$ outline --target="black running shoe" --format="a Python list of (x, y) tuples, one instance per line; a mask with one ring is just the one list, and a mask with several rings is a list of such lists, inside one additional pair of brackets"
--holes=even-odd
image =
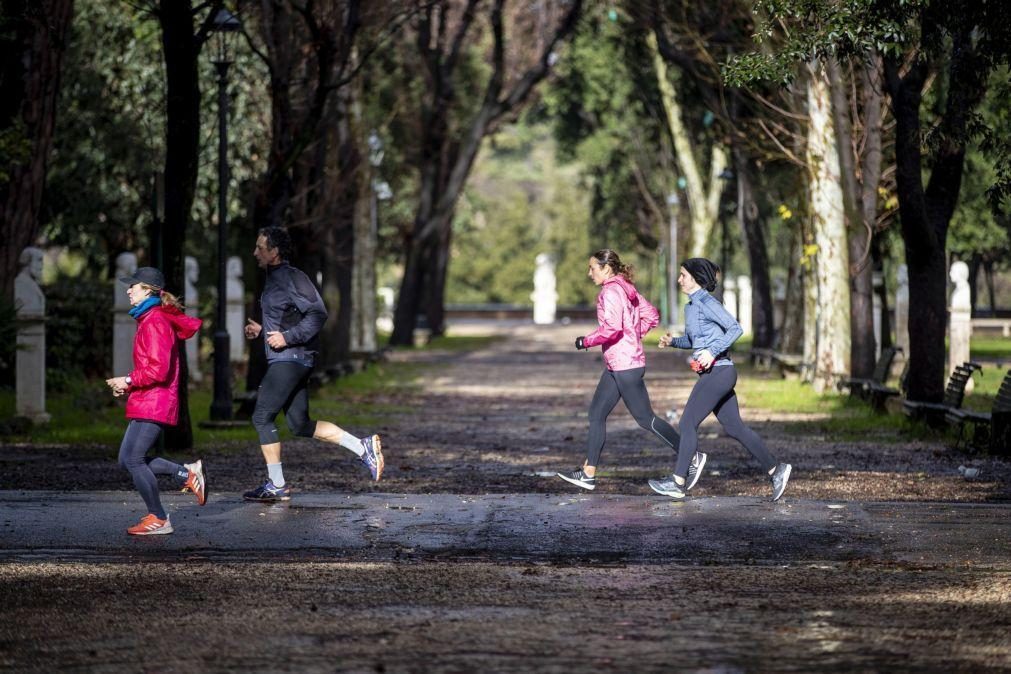
[(578, 469), (573, 472), (567, 474), (559, 472), (557, 476), (568, 482), (587, 490), (595, 490), (595, 478), (587, 476), (582, 469)]

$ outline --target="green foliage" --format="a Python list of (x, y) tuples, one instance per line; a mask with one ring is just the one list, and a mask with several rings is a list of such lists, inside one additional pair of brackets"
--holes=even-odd
[(592, 250), (587, 233), (589, 216), (585, 199), (573, 185), (577, 174), (576, 167), (558, 167), (554, 160), (554, 145), (545, 126), (519, 123), (494, 136), (479, 157), (468, 187), (457, 211), (446, 299), (451, 303), (473, 303), (488, 302), (530, 305), (535, 258), (540, 253), (550, 253), (556, 260), (557, 291), (561, 305), (589, 303), (595, 293), (585, 278), (585, 262)]
[(145, 228), (150, 220), (152, 176), (162, 166), (164, 138), (164, 99), (160, 39), (157, 23), (135, 6), (115, 0), (84, 0), (76, 3), (58, 106), (53, 155), (51, 159), (44, 216), (44, 234), (52, 244), (69, 246), (85, 255), (91, 268), (100, 273), (111, 266), (110, 260), (124, 250), (139, 250), (146, 242)]

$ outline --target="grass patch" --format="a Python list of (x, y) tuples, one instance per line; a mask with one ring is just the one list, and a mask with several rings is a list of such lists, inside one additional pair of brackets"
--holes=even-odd
[(1003, 338), (982, 338), (972, 337), (970, 345), (970, 353), (972, 358), (998, 359), (1011, 360), (1011, 339)]
[(875, 413), (866, 402), (837, 393), (817, 394), (810, 385), (797, 380), (782, 379), (773, 373), (759, 372), (746, 363), (736, 363), (741, 376), (736, 389), (741, 405), (746, 410), (767, 410), (783, 413), (816, 414), (822, 418), (789, 422), (784, 425), (788, 431), (806, 434), (821, 434), (840, 440), (868, 440), (900, 442), (912, 439), (936, 437), (936, 432), (921, 424), (912, 422), (903, 415)]
[[(503, 339), (502, 335), (458, 335), (448, 334), (434, 337), (425, 344), (416, 346), (411, 350), (420, 351), (433, 351), (438, 350), (442, 351), (463, 352), (477, 350), (491, 345)], [(378, 336), (379, 342), (384, 346), (389, 346), (390, 333), (380, 332)], [(393, 347), (406, 349), (412, 347)]]
[[(400, 401), (400, 394), (407, 393), (419, 387), (425, 365), (387, 362), (373, 365), (364, 371), (332, 381), (312, 392), (310, 398), (310, 413), (315, 418), (330, 420), (350, 430), (370, 430), (388, 416), (410, 409)], [(50, 395), (46, 406), (52, 417), (51, 423), (5, 436), (3, 441), (39, 444), (102, 445), (115, 447), (119, 445), (126, 426), (123, 403), (114, 400), (102, 380), (70, 382), (66, 392)], [(257, 443), (253, 425), (232, 429), (206, 429), (198, 427), (200, 422), (208, 419), (213, 393), (208, 380), (190, 391), (189, 405), (196, 449), (232, 444), (238, 448)], [(3, 389), (0, 393), (0, 419), (14, 418), (16, 406), (15, 391)], [(281, 413), (276, 422), (283, 440), (292, 438)]]

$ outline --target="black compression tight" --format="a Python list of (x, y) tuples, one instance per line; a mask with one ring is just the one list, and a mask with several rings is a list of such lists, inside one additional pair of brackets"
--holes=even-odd
[(698, 448), (698, 427), (710, 413), (714, 413), (727, 435), (737, 440), (750, 452), (766, 471), (772, 470), (777, 464), (761, 438), (741, 420), (739, 405), (734, 388), (737, 380), (736, 368), (732, 365), (714, 366), (700, 375), (687, 401), (679, 426), (681, 433), (676, 466), (674, 474), (679, 477), (686, 477), (689, 466)]
[(161, 519), (166, 519), (167, 515), (161, 503), (156, 474), (167, 474), (176, 476), (177, 482), (182, 482), (185, 469), (178, 464), (161, 458), (146, 459), (146, 454), (154, 445), (162, 431), (162, 427), (157, 423), (139, 420), (131, 420), (122, 441), (119, 453), (119, 464), (130, 472), (135, 486), (140, 493), (149, 511)]
[(654, 414), (644, 380), (645, 367), (616, 371), (605, 370), (602, 374), (589, 409), (589, 431), (587, 445), (587, 466), (597, 466), (606, 438), (606, 419), (617, 403), (619, 399), (624, 401), (626, 407), (641, 427), (657, 435), (669, 446), (673, 448), (679, 444), (679, 436), (669, 423)]

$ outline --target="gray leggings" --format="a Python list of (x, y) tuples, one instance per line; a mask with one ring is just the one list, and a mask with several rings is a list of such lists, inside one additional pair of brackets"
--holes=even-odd
[(135, 486), (140, 493), (150, 513), (161, 519), (166, 519), (167, 515), (160, 501), (159, 490), (156, 474), (174, 475), (177, 482), (184, 482), (188, 472), (180, 465), (161, 458), (147, 459), (146, 454), (154, 445), (162, 431), (162, 427), (153, 421), (131, 420), (122, 441), (119, 453), (119, 464), (131, 474)]
[(698, 427), (710, 413), (714, 413), (727, 434), (738, 441), (750, 452), (766, 471), (772, 470), (777, 464), (759, 436), (742, 422), (734, 388), (737, 380), (736, 368), (732, 365), (714, 366), (700, 375), (687, 401), (679, 426), (681, 433), (677, 461), (674, 474), (679, 477), (685, 477), (698, 447)]
[(644, 380), (645, 366), (628, 370), (616, 371), (605, 370), (602, 374), (589, 409), (589, 431), (587, 445), (587, 465), (594, 466), (598, 464), (606, 436), (606, 420), (620, 398), (627, 408), (639, 425), (660, 437), (672, 448), (679, 443), (678, 433), (664, 420), (657, 417), (653, 412)]

